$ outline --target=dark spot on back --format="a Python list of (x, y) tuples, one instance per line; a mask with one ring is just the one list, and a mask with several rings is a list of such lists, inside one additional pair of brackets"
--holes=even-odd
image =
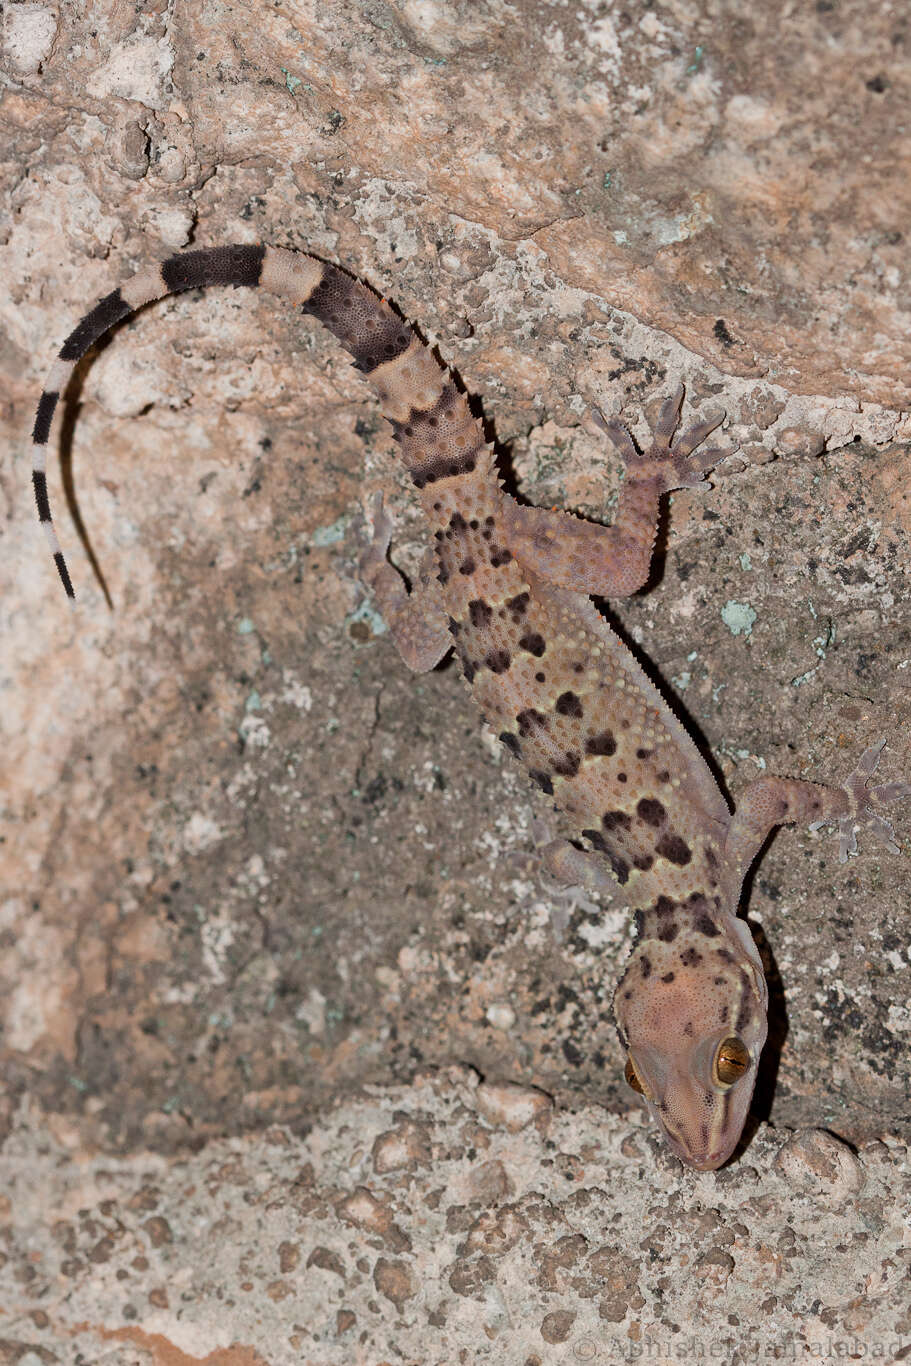
[(666, 810), (662, 803), (654, 798), (641, 798), (637, 804), (637, 813), (642, 821), (649, 825), (658, 828), (666, 818)]
[(571, 691), (566, 691), (557, 698), (555, 705), (555, 709), (558, 714), (578, 718), (583, 717), (583, 706), (579, 697)]
[(680, 955), (680, 960), (683, 965), (687, 967), (694, 967), (702, 962), (702, 956), (694, 947), (690, 946), (683, 950)]
[(655, 847), (658, 854), (678, 866), (685, 866), (692, 860), (692, 854), (690, 848), (679, 835), (671, 833), (663, 835)]
[(585, 744), (586, 752), (590, 755), (601, 755), (609, 757), (615, 753), (617, 748), (616, 740), (611, 730), (606, 730), (596, 735), (588, 737)]
[(602, 824), (605, 830), (610, 831), (617, 829), (629, 830), (631, 826), (631, 818), (625, 811), (619, 810), (605, 812), (602, 816)]
[[(729, 1006), (725, 1004), (721, 1006), (719, 1013), (719, 1019), (721, 1024), (726, 1024), (729, 1017)], [(723, 983), (724, 979), (719, 977), (718, 979), (714, 979), (717, 985)]]
[(721, 932), (708, 915), (703, 914), (699, 916), (695, 923), (696, 930), (705, 936), (710, 938), (718, 936)]
[(469, 618), (472, 625), (478, 628), (484, 628), (488, 626), (492, 617), (492, 609), (483, 599), (476, 599), (469, 602), (468, 606)]
[(647, 871), (653, 866), (654, 862), (653, 856), (647, 854), (643, 855), (639, 854), (633, 858), (633, 866), (640, 871)]
[(656, 936), (658, 940), (667, 943), (673, 942), (678, 933), (678, 927), (675, 921), (671, 920), (664, 920), (658, 929)]
[(652, 969), (650, 959), (645, 955), (643, 955), (640, 960), (641, 972), (642, 979), (647, 979), (650, 975)]
[(515, 622), (517, 622), (526, 614), (530, 599), (530, 595), (527, 591), (519, 594), (507, 600), (505, 605), (511, 613)]
[(618, 881), (622, 885), (628, 881), (629, 873), (629, 865), (625, 860), (614, 854), (608, 854), (609, 861), (612, 869)]
[(489, 651), (484, 658), (484, 662), (491, 671), (496, 674), (504, 673), (509, 670), (511, 663), (511, 657), (508, 651), (504, 649), (498, 648)]
[(571, 751), (567, 751), (562, 759), (553, 763), (553, 771), (562, 776), (568, 778), (574, 777), (578, 774), (581, 764), (581, 760), (579, 755)]
[(636, 751), (636, 757), (641, 760), (644, 760), (652, 756), (653, 751), (651, 749), (639, 748)]
[(518, 643), (520, 648), (536, 657), (541, 657), (544, 653), (546, 648), (546, 644), (543, 637), (538, 632), (527, 632), (520, 638)]
[(490, 563), (492, 567), (501, 567), (511, 562), (513, 557), (508, 548), (491, 545), (490, 552)]
[(548, 729), (547, 717), (533, 708), (526, 708), (517, 714), (516, 719), (520, 736), (528, 736), (537, 728)]
[(554, 791), (552, 781), (547, 773), (539, 770), (529, 770), (529, 776), (534, 783), (543, 791), (548, 795), (553, 795)]
[(662, 769), (656, 773), (657, 780), (664, 785), (670, 781), (670, 774), (667, 769)]
[(518, 757), (521, 757), (521, 745), (517, 736), (513, 732), (503, 731), (498, 737), (505, 747)]
[(475, 573), (477, 566), (476, 562), (473, 557), (467, 556), (463, 562), (459, 565), (459, 573), (465, 576), (469, 576)]
[(675, 979), (675, 974), (672, 970), (662, 975), (661, 980), (664, 983), (671, 984)]

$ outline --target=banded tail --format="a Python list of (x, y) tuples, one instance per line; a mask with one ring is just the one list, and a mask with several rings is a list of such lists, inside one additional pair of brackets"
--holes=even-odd
[(213, 285), (261, 286), (317, 318), (337, 337), (375, 389), (402, 449), (402, 456), (417, 486), (474, 471), (484, 444), (479, 425), (470, 416), (466, 401), (408, 324), (371, 289), (336, 266), (296, 251), (256, 245), (232, 245), (182, 252), (138, 274), (99, 301), (66, 338), (49, 373), (38, 404), (33, 430), (32, 480), (39, 516), (68, 599), (76, 597), (52, 519), (46, 479), (46, 454), (54, 412), (79, 360), (105, 333), (145, 305), (170, 294)]

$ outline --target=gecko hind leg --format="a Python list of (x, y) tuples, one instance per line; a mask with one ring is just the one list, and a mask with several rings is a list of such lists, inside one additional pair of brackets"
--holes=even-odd
[(617, 419), (608, 419), (596, 409), (590, 415), (595, 426), (607, 435), (625, 463), (626, 473), (613, 524), (609, 527), (581, 520), (570, 513), (528, 507), (506, 498), (503, 515), (510, 551), (523, 566), (556, 587), (613, 598), (627, 596), (641, 588), (647, 579), (656, 534), (660, 497), (677, 488), (707, 488), (703, 473), (728, 452), (709, 447), (694, 457), (693, 453), (723, 419), (724, 413), (696, 424), (674, 440), (684, 393), (682, 386), (663, 404), (653, 428), (653, 442), (641, 455), (628, 431)]
[(452, 646), (449, 620), (440, 600), (440, 587), (435, 571), (435, 558), (431, 549), (426, 555), (410, 594), (402, 577), (387, 558), (393, 527), (392, 521), (384, 507), (382, 493), (377, 493), (372, 504), (372, 533), (359, 559), (359, 570), (362, 581), (369, 590), (404, 662), (414, 672), (427, 672), (436, 666)]

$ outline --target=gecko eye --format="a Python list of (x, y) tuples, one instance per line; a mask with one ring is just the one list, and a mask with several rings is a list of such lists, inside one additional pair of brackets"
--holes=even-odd
[(628, 1056), (626, 1062), (624, 1072), (625, 1080), (631, 1089), (649, 1099), (651, 1094), (641, 1080), (637, 1072), (630, 1056)]
[(730, 1036), (722, 1041), (716, 1053), (713, 1071), (715, 1080), (720, 1086), (729, 1087), (745, 1074), (750, 1062), (750, 1053), (743, 1041), (737, 1036)]

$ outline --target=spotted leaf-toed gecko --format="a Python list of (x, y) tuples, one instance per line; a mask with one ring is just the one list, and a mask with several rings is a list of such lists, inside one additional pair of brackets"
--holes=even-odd
[(433, 532), (436, 574), (425, 572), (411, 595), (386, 557), (391, 529), (380, 499), (375, 506), (373, 539), (362, 559), (362, 572), (408, 666), (429, 670), (454, 646), (468, 685), (486, 720), (567, 818), (578, 842), (554, 841), (543, 851), (548, 866), (563, 880), (619, 889), (636, 918), (636, 940), (613, 1003), (629, 1084), (641, 1093), (675, 1154), (696, 1170), (715, 1168), (731, 1156), (744, 1127), (766, 1032), (766, 983), (756, 946), (737, 910), (745, 874), (772, 827), (785, 822), (834, 823), (840, 832), (842, 859), (854, 848), (854, 829), (865, 824), (896, 853), (892, 829), (875, 807), (911, 794), (905, 782), (868, 788), (883, 742), (868, 750), (842, 788), (768, 776), (746, 788), (734, 815), (690, 736), (635, 659), (594, 608), (588, 595), (629, 596), (647, 580), (661, 495), (675, 489), (698, 487), (721, 453), (701, 444), (723, 418), (705, 420), (676, 437), (683, 391), (666, 400), (644, 454), (617, 422), (596, 418), (624, 461), (626, 475), (613, 526), (589, 524), (568, 514), (523, 506), (505, 493), (496, 475), (493, 452), (450, 375), (384, 300), (334, 265), (289, 250), (246, 245), (187, 251), (135, 276), (96, 304), (64, 342), (40, 398), (33, 433), (33, 479), (38, 508), (67, 595), (74, 593), (51, 519), (44, 466), (53, 413), (76, 363), (103, 334), (140, 307), (167, 294), (208, 285), (262, 286), (322, 321), (346, 347), (376, 393)]

